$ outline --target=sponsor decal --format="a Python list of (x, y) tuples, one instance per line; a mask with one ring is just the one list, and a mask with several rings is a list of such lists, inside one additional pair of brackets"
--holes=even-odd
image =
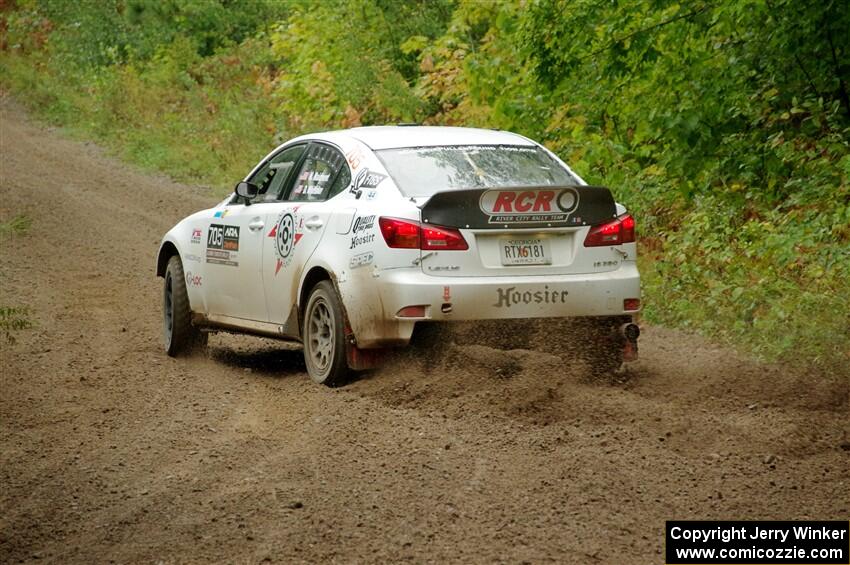
[(377, 191), (375, 190), (371, 190), (367, 192), (366, 196), (366, 200), (374, 200), (377, 195)]
[(185, 260), (191, 262), (201, 262), (201, 257), (197, 255), (191, 254), (186, 254), (184, 257)]
[(598, 261), (594, 262), (593, 266), (597, 268), (600, 267), (607, 267), (611, 266), (616, 267), (619, 263), (619, 261), (615, 260), (609, 260), (605, 261)]
[(443, 291), (443, 301), (446, 302), (450, 302), (451, 300), (451, 291), (450, 286), (444, 286)]
[(362, 163), (364, 156), (362, 151), (359, 147), (355, 147), (349, 151), (345, 154), (345, 158), (352, 170), (358, 169)]
[(568, 291), (562, 290), (552, 290), (546, 285), (543, 290), (530, 291), (532, 290), (518, 291), (515, 287), (501, 288), (497, 288), (497, 302), (492, 306), (500, 308), (505, 307), (509, 308), (515, 305), (550, 304), (561, 304), (565, 303), (568, 297)]
[(237, 254), (225, 251), (214, 249), (207, 249), (206, 254), (206, 263), (225, 265), (228, 266), (238, 266)]
[(202, 229), (200, 228), (193, 228), (192, 231), (191, 238), (190, 242), (193, 244), (200, 244), (202, 239)]
[(214, 218), (223, 218), (227, 216), (230, 211), (229, 209), (223, 209), (225, 210), (220, 210), (215, 212), (214, 214)]
[(577, 209), (579, 201), (579, 192), (572, 188), (560, 188), (558, 189), (505, 190), (489, 190), (483, 193), (479, 202), (479, 206), (482, 212), (488, 216), (488, 223), (502, 224), (521, 223), (566, 222), (572, 212)]
[(187, 286), (196, 287), (202, 287), (202, 279), (201, 275), (194, 275), (191, 270), (186, 273), (186, 280)]
[(350, 249), (354, 249), (361, 245), (373, 242), (375, 237), (375, 233), (363, 233), (372, 229), (375, 223), (375, 215), (369, 215), (367, 216), (359, 216), (355, 219), (351, 230), (352, 234)]
[(294, 249), (303, 236), (303, 219), (297, 214), (298, 206), (289, 211), (285, 211), (280, 215), (276, 224), (269, 233), (268, 237), (273, 238), (276, 258), (275, 275), (277, 275), (282, 268), (286, 267), (291, 263), (294, 253)]
[(211, 224), (208, 231), (207, 241), (206, 260), (207, 263), (218, 264), (230, 266), (238, 266), (238, 255), (240, 234), (240, 230), (239, 226), (226, 225), (220, 224)]
[(358, 233), (374, 227), (375, 215), (369, 215), (367, 216), (360, 216), (355, 219), (352, 229), (353, 233)]
[(362, 190), (376, 189), (381, 182), (387, 178), (387, 176), (380, 173), (374, 172), (367, 169), (363, 169), (356, 175), (349, 192), (359, 195), (362, 194)]
[(207, 247), (213, 249), (221, 249), (235, 252), (239, 250), (239, 239), (240, 227), (231, 225), (211, 224), (208, 233)]
[(370, 252), (361, 253), (353, 256), (350, 260), (349, 265), (351, 269), (354, 269), (372, 264), (374, 257), (374, 253), (370, 251)]

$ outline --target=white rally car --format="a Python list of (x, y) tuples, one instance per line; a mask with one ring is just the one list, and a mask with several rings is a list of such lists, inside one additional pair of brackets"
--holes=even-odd
[(639, 273), (636, 264), (635, 221), (605, 188), (589, 186), (561, 160), (537, 143), (514, 133), (466, 128), (415, 126), (367, 127), (302, 136), (285, 143), (266, 156), (219, 206), (187, 216), (165, 235), (158, 254), (156, 273), (164, 278), (164, 330), (167, 353), (174, 356), (205, 342), (208, 331), (233, 331), (302, 342), (307, 370), (315, 381), (332, 385), (342, 382), (349, 370), (372, 366), (379, 350), (408, 344), (416, 324), (461, 321), (550, 319), (554, 327), (566, 319), (593, 324), (584, 351), (596, 368), (613, 369), (636, 355), (637, 326), (630, 322), (640, 307)]

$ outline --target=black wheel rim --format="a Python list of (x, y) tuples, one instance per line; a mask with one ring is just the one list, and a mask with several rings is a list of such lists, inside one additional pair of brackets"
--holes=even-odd
[(167, 273), (165, 278), (164, 295), (164, 325), (166, 340), (170, 343), (173, 326), (173, 281), (170, 273)]

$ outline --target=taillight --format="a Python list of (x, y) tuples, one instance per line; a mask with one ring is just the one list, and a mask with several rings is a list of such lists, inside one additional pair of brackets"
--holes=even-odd
[(591, 228), (586, 237), (584, 244), (585, 247), (617, 245), (633, 242), (635, 241), (635, 221), (631, 215), (626, 214), (611, 222), (597, 226)]
[(400, 219), (380, 217), (379, 222), (380, 229), (388, 246), (392, 248), (399, 248), (418, 249), (420, 244), (419, 234), (420, 230), (418, 222), (414, 222)]
[(467, 250), (469, 246), (458, 229), (438, 226), (426, 225), (421, 225), (421, 250)]
[(401, 248), (431, 250), (467, 250), (469, 246), (458, 229), (431, 225), (423, 225), (415, 221), (381, 217), (379, 223), (382, 234), (388, 246), (392, 248)]

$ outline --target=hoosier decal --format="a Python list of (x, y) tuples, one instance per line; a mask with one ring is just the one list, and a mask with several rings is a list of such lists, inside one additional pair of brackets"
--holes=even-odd
[(516, 290), (516, 287), (501, 288), (497, 288), (497, 302), (492, 306), (497, 307), (510, 307), (514, 305), (553, 304), (561, 304), (566, 302), (569, 292), (564, 290), (550, 290), (547, 284), (543, 290), (531, 291), (532, 290), (520, 291)]
[(570, 214), (577, 209), (579, 201), (579, 192), (572, 188), (560, 188), (558, 189), (507, 190), (488, 190), (482, 194), (479, 203), (480, 210), (488, 216), (488, 223), (499, 224), (522, 223), (566, 222)]

